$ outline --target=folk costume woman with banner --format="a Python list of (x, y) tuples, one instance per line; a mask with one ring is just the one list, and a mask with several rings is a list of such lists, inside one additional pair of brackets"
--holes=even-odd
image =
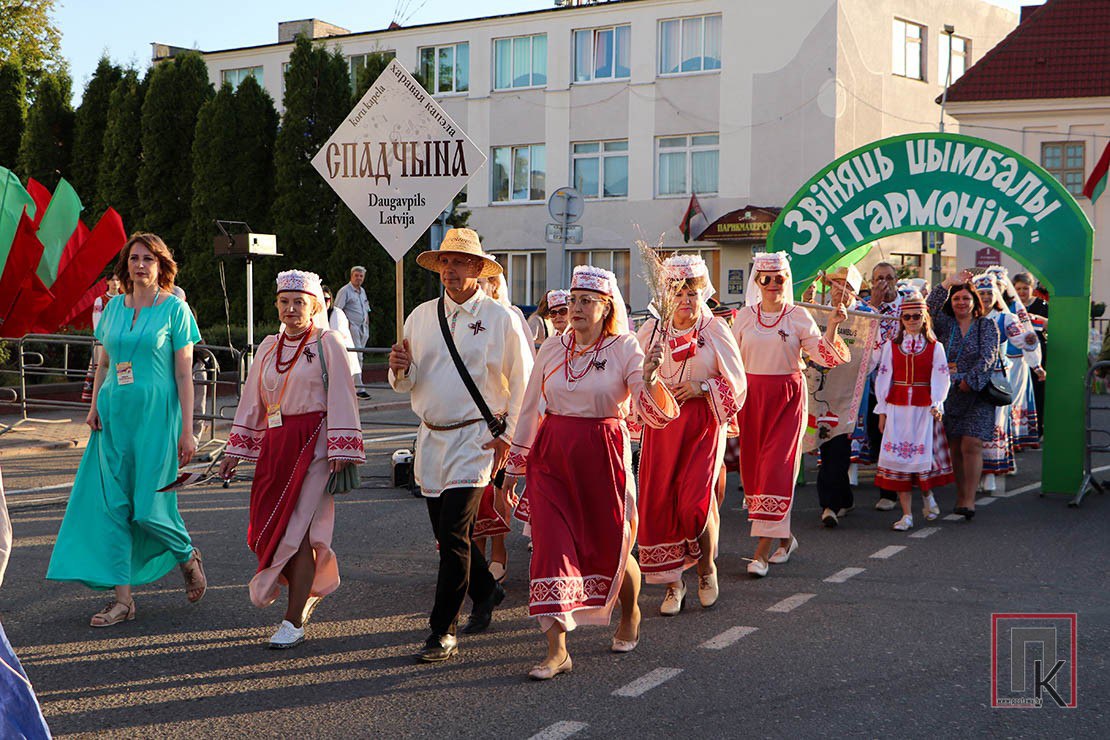
[(318, 275), (293, 269), (277, 274), (277, 305), (282, 331), (263, 340), (248, 374), (219, 473), (229, 479), (239, 460), (255, 461), (247, 535), (248, 545), (258, 558), (257, 570), (249, 585), (251, 601), (258, 607), (268, 606), (278, 598), (281, 584), (288, 587), (288, 601), (283, 621), (268, 642), (272, 649), (294, 648), (305, 639), (304, 626), (319, 601), (336, 590), (340, 582), (337, 559), (331, 547), (335, 509), (332, 494), (327, 491), (330, 475), (365, 462), (357, 399), (347, 360), (348, 350), (336, 332), (328, 331), (325, 301)]
[(714, 605), (719, 593), (715, 562), (720, 524), (716, 482), (721, 473), (729, 427), (745, 399), (747, 386), (739, 349), (727, 324), (714, 316), (705, 301), (714, 291), (706, 264), (701, 257), (684, 255), (667, 258), (664, 263), (676, 299), (672, 318), (662, 327), (654, 318), (641, 327), (636, 337), (645, 353), (658, 344), (664, 348), (658, 375), (679, 403), (680, 415), (663, 428), (648, 426), (643, 429), (639, 467), (638, 530), (639, 564), (647, 582), (668, 585), (659, 612), (667, 617), (677, 615), (683, 607), (687, 589), (682, 578), (684, 570), (697, 564), (699, 601), (704, 608)]
[(674, 397), (656, 377), (662, 346), (653, 347), (647, 359), (629, 328), (624, 302), (614, 273), (591, 266), (574, 268), (569, 302), (571, 332), (543, 343), (528, 383), (507, 466), (506, 495), (511, 495), (518, 476), (527, 475), (533, 548), (530, 570), (529, 610), (547, 636), (547, 655), (528, 675), (539, 681), (570, 671), (572, 664), (566, 645), (566, 634), (580, 624), (608, 624), (619, 593), (622, 619), (610, 646), (613, 652), (631, 652), (639, 641), (640, 611), (637, 603), (640, 580), (639, 568), (631, 555), (637, 524), (636, 498), (626, 417), (635, 410), (647, 426), (662, 427), (679, 415)]
[[(1024, 355), (1024, 362), (1041, 373), (1041, 357), (1039, 343), (1031, 326), (1009, 310), (1002, 296), (995, 272), (988, 272), (973, 278), (973, 283), (987, 312), (987, 317), (996, 323), (1000, 343), (997, 363), (993, 372), (1008, 381), (1013, 363), (1008, 356), (1008, 346), (1014, 343), (1019, 355)], [(995, 407), (994, 435), (984, 446), (982, 488), (987, 491), (996, 491), (997, 484), (995, 476), (1016, 473), (1015, 450), (1013, 432), (1012, 404)], [(1017, 404), (1022, 402), (1011, 382), (1012, 397)], [(1032, 401), (1032, 390), (1025, 372), (1026, 386)]]
[(114, 599), (90, 620), (93, 627), (107, 627), (136, 618), (136, 608), (131, 588), (157, 580), (178, 566), (183, 573), (187, 598), (192, 604), (203, 598), (207, 585), (199, 549), (195, 548), (178, 510), (176, 492), (164, 489), (178, 478), (178, 468), (190, 462), (197, 446), (192, 433), (193, 411), (192, 349), (201, 338), (195, 321), (186, 304), (171, 294), (177, 267), (166, 244), (153, 233), (134, 234), (122, 249), (115, 271), (124, 292), (109, 301), (95, 331), (100, 347), (93, 399), (86, 421), (92, 431), (74, 482), (47, 573), (48, 580), (79, 582), (98, 590), (114, 589)]
[(883, 490), (897, 491), (903, 516), (892, 525), (895, 531), (908, 531), (914, 524), (911, 509), (911, 489), (915, 483), (923, 494), (923, 517), (931, 522), (941, 514), (931, 490), (954, 481), (950, 453), (942, 425), (943, 406), (949, 390), (950, 377), (944, 348), (933, 334), (925, 301), (916, 293), (902, 301), (900, 309), (900, 331), (882, 346), (876, 376), (877, 412), (884, 441), (879, 453), (876, 485)]
[(983, 446), (994, 437), (995, 408), (980, 395), (989, 381), (998, 356), (999, 338), (997, 324), (986, 316), (982, 302), (971, 281), (973, 276), (969, 270), (963, 270), (958, 277), (948, 277), (929, 294), (927, 303), (938, 340), (944, 345), (950, 376), (950, 389), (944, 407), (943, 421), (950, 448), (957, 489), (957, 500), (954, 512), (970, 520), (975, 514), (975, 493), (983, 468)]
[[(741, 310), (733, 327), (749, 386), (747, 399), (739, 413), (741, 475), (748, 505), (748, 517), (758, 543), (747, 573), (757, 577), (767, 576), (770, 563), (785, 564), (799, 546), (790, 525), (795, 483), (801, 459), (801, 440), (805, 430), (808, 398), (804, 376), (803, 352), (814, 362), (824, 367), (834, 367), (850, 361), (849, 347), (835, 333), (848, 314), (841, 303), (830, 316), (828, 328), (823, 336), (810, 313), (803, 307), (794, 305), (791, 271), (785, 252), (756, 254), (746, 293), (746, 307)], [(772, 556), (771, 548), (775, 539), (781, 543)]]

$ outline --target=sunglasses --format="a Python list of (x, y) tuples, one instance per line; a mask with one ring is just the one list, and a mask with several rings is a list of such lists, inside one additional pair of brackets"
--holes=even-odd
[(551, 316), (562, 316), (568, 314), (568, 309), (564, 307), (560, 308), (554, 309), (549, 312)]
[(903, 320), (914, 321), (920, 320), (924, 317), (922, 313), (905, 313), (901, 316)]
[(777, 274), (775, 275), (762, 275), (756, 278), (757, 283), (762, 286), (769, 286), (773, 280), (779, 286), (783, 286), (786, 280), (785, 275)]

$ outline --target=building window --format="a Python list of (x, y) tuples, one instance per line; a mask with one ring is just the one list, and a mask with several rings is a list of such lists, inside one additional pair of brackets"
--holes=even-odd
[[(947, 34), (940, 34), (939, 39), (938, 66), (938, 82), (943, 86), (953, 83), (962, 76), (970, 65), (970, 40), (965, 38)], [(951, 58), (951, 79), (948, 78), (949, 68), (949, 58)], [(949, 45), (951, 45), (951, 56), (949, 56)]]
[(661, 21), (659, 25), (659, 57), (658, 72), (662, 75), (719, 70), (721, 66), (720, 56), (721, 42), (721, 15), (708, 15)]
[(622, 26), (574, 31), (574, 82), (608, 79), (625, 79), (630, 77), (630, 54), (631, 28), (629, 24)]
[(358, 81), (362, 70), (366, 68), (368, 58), (376, 54), (383, 54), (388, 62), (396, 57), (396, 51), (390, 50), (389, 51), (373, 52), (366, 54), (352, 55), (348, 57), (350, 85), (353, 94), (358, 88)]
[(469, 46), (468, 41), (451, 45), (432, 47), (424, 47), (419, 50), (419, 69), (425, 83), (434, 94), (465, 92), (469, 90)]
[(575, 143), (572, 147), (572, 179), (574, 188), (587, 198), (622, 198), (628, 196), (628, 140)]
[(222, 83), (230, 84), (233, 88), (237, 88), (247, 77), (254, 77), (261, 87), (263, 84), (263, 68), (260, 66), (235, 69), (223, 70), (221, 74)]
[(569, 269), (566, 278), (566, 284), (570, 284), (571, 275), (575, 266), (588, 264), (611, 271), (615, 274), (624, 298), (627, 302), (630, 292), (631, 254), (630, 250), (603, 250), (599, 251), (570, 251)]
[(495, 56), (494, 73), (494, 88), (500, 90), (505, 89), (544, 86), (547, 82), (547, 39), (545, 33), (535, 35), (498, 39), (494, 41)]
[(666, 196), (690, 194), (717, 193), (718, 188), (719, 137), (716, 133), (689, 136), (661, 137), (657, 139), (657, 195)]
[(925, 27), (904, 20), (894, 19), (892, 37), (892, 68), (893, 74), (913, 79), (924, 80), (922, 63), (923, 43), (925, 36)]
[(1084, 183), (1085, 163), (1085, 142), (1080, 142), (1042, 143), (1041, 163), (1044, 169), (1057, 178), (1072, 195), (1081, 196)]
[(509, 147), (495, 147), (492, 151), (492, 202), (535, 201), (543, 201), (545, 197), (545, 145), (525, 145)]
[(546, 252), (510, 252), (492, 253), (505, 270), (505, 284), (509, 287), (509, 301), (517, 305), (536, 305), (545, 293), (547, 280), (546, 271)]

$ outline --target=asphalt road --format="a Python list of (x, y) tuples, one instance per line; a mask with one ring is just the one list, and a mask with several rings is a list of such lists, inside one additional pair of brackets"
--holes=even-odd
[[(680, 736), (1041, 736), (1105, 737), (1110, 735), (1110, 607), (1107, 569), (1110, 498), (1093, 495), (1078, 509), (1067, 508), (1064, 496), (1038, 497), (1039, 452), (1021, 455), (1019, 475), (1008, 480), (1008, 495), (988, 499), (973, 522), (940, 520), (909, 535), (888, 529), (897, 516), (871, 510), (876, 494), (867, 482), (857, 490), (857, 509), (834, 531), (820, 527), (814, 486), (800, 487), (793, 516), (800, 550), (766, 579), (752, 580), (743, 572), (752, 546), (731, 475), (720, 554), (721, 600), (703, 611), (692, 587), (685, 612), (672, 619), (657, 615), (662, 588), (644, 588), (642, 642), (632, 654), (617, 656), (607, 651), (611, 628), (582, 628), (569, 636), (575, 671), (543, 685), (527, 681), (524, 673), (543, 653), (542, 636), (526, 615), (527, 549), (519, 530), (510, 536), (509, 595), (487, 634), (461, 637), (461, 657), (441, 666), (419, 665), (412, 656), (425, 635), (437, 558), (423, 502), (388, 486), (387, 452), (408, 444), (404, 439), (372, 442), (372, 463), (363, 469), (364, 487), (338, 501), (335, 543), (344, 584), (317, 611), (304, 644), (291, 652), (268, 651), (263, 644), (281, 618), (280, 603), (262, 611), (251, 606), (246, 587), (255, 563), (245, 544), (248, 484), (200, 489), (181, 496), (182, 514), (205, 558), (211, 588), (199, 606), (188, 605), (177, 572), (137, 591), (138, 620), (102, 631), (86, 625), (107, 597), (76, 585), (42, 580), (63, 510), (58, 505), (14, 510), (16, 545), (0, 601), (0, 617), (40, 696), (51, 728), (58, 734), (106, 733), (117, 737), (531, 737)], [(1078, 614), (1076, 709), (991, 709), (991, 613), (1065, 612)], [(77, 454), (4, 459), (4, 478), (10, 491), (71, 479)], [(369, 440), (411, 433), (411, 415), (381, 414), (364, 431)], [(937, 496), (946, 515), (955, 501), (950, 487)]]

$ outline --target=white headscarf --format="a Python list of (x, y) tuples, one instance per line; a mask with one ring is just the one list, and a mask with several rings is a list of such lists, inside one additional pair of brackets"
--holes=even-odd
[(757, 272), (784, 272), (786, 278), (783, 288), (783, 302), (791, 306), (794, 302), (792, 274), (786, 252), (781, 252), (763, 253), (753, 255), (753, 266), (747, 284), (744, 303), (748, 306), (754, 306), (761, 302), (761, 290), (756, 281)]
[(615, 274), (610, 271), (590, 265), (579, 265), (573, 269), (570, 290), (587, 290), (599, 293), (611, 297), (616, 321), (618, 334), (625, 334), (630, 332), (630, 327), (627, 310)]
[[(321, 280), (316, 273), (298, 270), (291, 270), (278, 273), (276, 281), (277, 293), (288, 292), (298, 292), (313, 296), (316, 300), (316, 309), (311, 318), (312, 325), (319, 329), (327, 330), (329, 326)], [(281, 331), (285, 331), (284, 324)]]

